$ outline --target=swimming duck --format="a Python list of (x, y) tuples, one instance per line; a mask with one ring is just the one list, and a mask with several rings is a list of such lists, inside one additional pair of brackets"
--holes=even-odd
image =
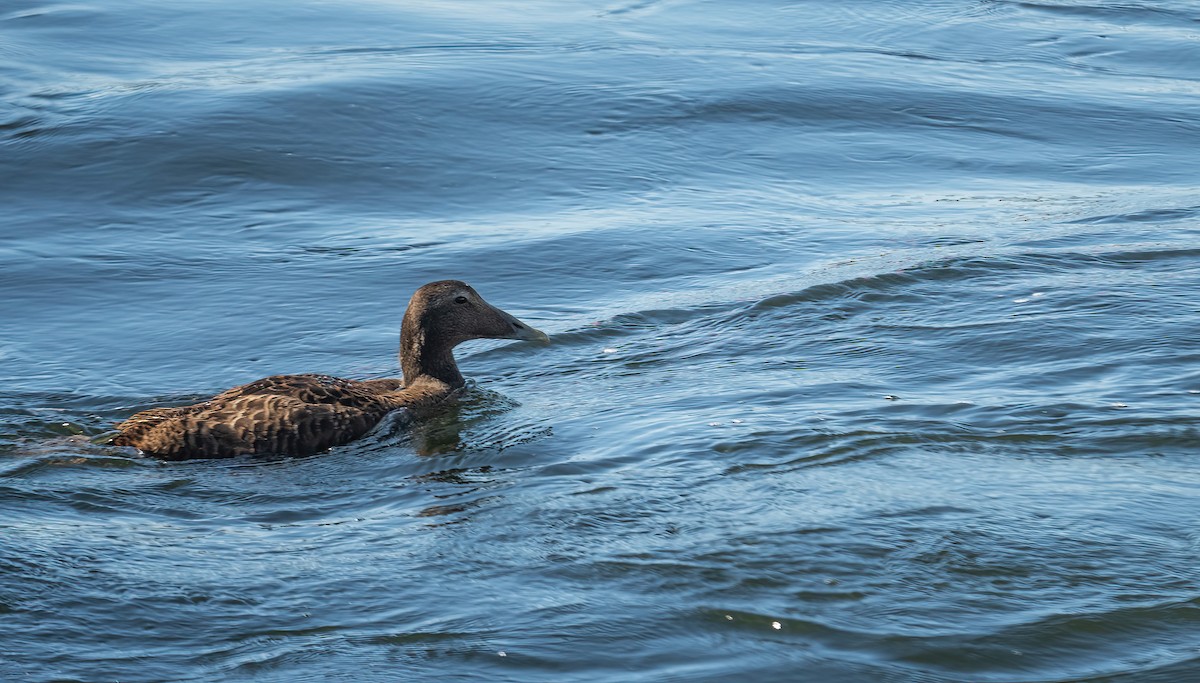
[(142, 411), (117, 425), (118, 435), (111, 440), (114, 445), (132, 446), (149, 455), (168, 460), (231, 457), (244, 454), (308, 455), (358, 439), (368, 433), (389, 413), (405, 407), (421, 415), (454, 396), (465, 384), (451, 351), (463, 341), (484, 338), (548, 341), (548, 336), (486, 302), (473, 288), (461, 281), (447, 280), (425, 284), (414, 293), (403, 318), (399, 354), (403, 378), (358, 381), (317, 374), (276, 375), (233, 388), (199, 404)]

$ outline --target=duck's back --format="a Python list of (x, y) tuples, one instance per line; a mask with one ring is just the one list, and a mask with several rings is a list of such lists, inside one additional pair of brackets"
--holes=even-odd
[(136, 414), (116, 427), (121, 432), (112, 442), (117, 445), (133, 446), (151, 455), (166, 459), (219, 458), (245, 454), (276, 453), (298, 455), (310, 454), (357, 439), (367, 433), (390, 411), (398, 407), (392, 393), (403, 389), (403, 382), (394, 379), (355, 381), (324, 375), (307, 374), (273, 376), (228, 390), (202, 403), (182, 407), (152, 409)]

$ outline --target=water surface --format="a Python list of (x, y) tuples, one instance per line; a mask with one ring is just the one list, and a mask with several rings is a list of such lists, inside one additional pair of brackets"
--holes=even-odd
[[(19, 0), (0, 9), (0, 679), (18, 681), (608, 681), (1165, 682), (1200, 678), (1200, 537), (1195, 528), (1200, 432), (1200, 200), (1200, 10), (1191, 2), (941, 0), (399, 3), (58, 2)], [(461, 405), (411, 429), (390, 429), (313, 458), (162, 463), (89, 440), (144, 407), (185, 403), (272, 373), (322, 372), (352, 377), (392, 377), (402, 306), (424, 281), (467, 278), (488, 299), (552, 334), (553, 346), (476, 341), (459, 349), (460, 366), (477, 383)]]

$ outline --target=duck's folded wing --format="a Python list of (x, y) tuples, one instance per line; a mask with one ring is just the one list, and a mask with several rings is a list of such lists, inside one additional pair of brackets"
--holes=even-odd
[(157, 408), (138, 413), (116, 427), (121, 433), (113, 439), (113, 444), (132, 446), (157, 457), (169, 459), (218, 458), (252, 453), (309, 454), (359, 438), (370, 430), (395, 404), (395, 391), (403, 386), (400, 380), (375, 380), (363, 382), (324, 375), (306, 374), (272, 376), (230, 389), (202, 403), (174, 408)]
[(228, 399), (199, 410), (161, 409), (157, 422), (139, 420), (135, 429), (124, 430), (113, 442), (118, 445), (130, 445), (157, 457), (173, 460), (201, 458), (221, 458), (244, 454), (267, 454), (307, 455), (349, 442), (366, 434), (388, 412), (384, 406), (377, 404), (361, 407), (324, 403), (310, 403), (292, 396), (276, 394), (252, 394)]
[(306, 403), (347, 405), (365, 407), (373, 404), (381, 393), (394, 391), (403, 386), (403, 381), (393, 379), (360, 381), (319, 374), (293, 374), (272, 376), (232, 388), (212, 398), (210, 403), (221, 403), (254, 395), (282, 395), (294, 397)]

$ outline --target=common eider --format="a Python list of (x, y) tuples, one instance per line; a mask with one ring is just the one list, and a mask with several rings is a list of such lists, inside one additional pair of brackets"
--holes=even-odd
[(151, 409), (138, 413), (116, 426), (120, 433), (111, 442), (116, 445), (133, 446), (149, 456), (170, 460), (231, 457), (246, 454), (308, 455), (358, 439), (368, 433), (387, 413), (404, 407), (421, 413), (452, 397), (464, 384), (451, 350), (457, 345), (470, 339), (486, 338), (548, 341), (548, 336), (486, 302), (474, 289), (461, 281), (447, 280), (425, 284), (414, 293), (403, 318), (399, 354), (403, 378), (358, 381), (317, 374), (276, 375), (233, 388), (201, 403), (180, 407)]

